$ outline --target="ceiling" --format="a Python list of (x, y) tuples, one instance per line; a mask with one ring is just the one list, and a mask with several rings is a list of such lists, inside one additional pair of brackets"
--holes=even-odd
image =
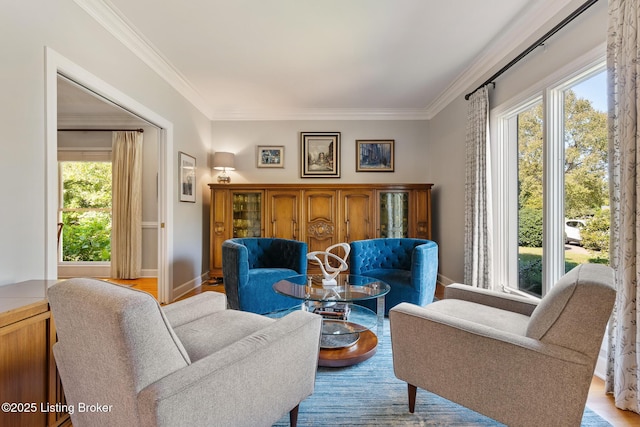
[(335, 118), (430, 118), (484, 75), (501, 65), (507, 55), (548, 22), (573, 0), (268, 0), (191, 0), (187, 2), (146, 0), (75, 0), (212, 120)]

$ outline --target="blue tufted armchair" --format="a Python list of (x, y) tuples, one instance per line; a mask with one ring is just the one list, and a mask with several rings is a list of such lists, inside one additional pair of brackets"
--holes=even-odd
[[(360, 275), (377, 278), (389, 284), (391, 288), (389, 293), (385, 297), (385, 315), (393, 307), (402, 302), (408, 302), (423, 306), (433, 301), (437, 276), (438, 260), (438, 247), (435, 242), (428, 240), (408, 238), (380, 238), (351, 242), (350, 263), (350, 274)], [(362, 304), (374, 310), (373, 303), (365, 300)]]
[(277, 294), (272, 287), (274, 283), (287, 277), (300, 274), (307, 274), (307, 243), (299, 241), (275, 238), (236, 238), (227, 240), (222, 245), (222, 260), (223, 280), (228, 302), (230, 308), (262, 314), (291, 307), (300, 301)]

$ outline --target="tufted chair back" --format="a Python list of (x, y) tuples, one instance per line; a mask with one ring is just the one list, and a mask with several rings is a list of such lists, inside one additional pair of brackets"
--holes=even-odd
[(356, 255), (350, 261), (358, 264), (358, 268), (365, 271), (384, 268), (386, 269), (411, 270), (413, 251), (415, 247), (428, 242), (427, 240), (419, 239), (401, 238), (383, 238), (379, 239), (370, 239), (367, 244), (361, 246), (362, 250), (357, 251)]
[(231, 240), (234, 242), (244, 246), (247, 250), (247, 258), (249, 269), (264, 268), (286, 268), (294, 270), (298, 270), (304, 268), (299, 261), (299, 247), (291, 245), (289, 240), (276, 238), (237, 238)]
[(296, 300), (276, 294), (272, 287), (274, 283), (285, 278), (300, 274), (307, 274), (307, 244), (300, 241), (276, 238), (235, 238), (224, 241), (222, 247), (223, 281), (230, 308), (262, 314), (291, 307), (296, 304)]
[[(409, 302), (419, 305), (425, 305), (432, 302), (435, 290), (438, 262), (438, 247), (436, 243), (429, 240), (410, 238), (380, 238), (355, 241), (350, 243), (351, 249), (349, 265), (351, 274), (373, 277), (381, 280), (390, 285), (391, 290), (385, 297), (385, 313), (388, 314), (389, 309), (401, 302)], [(373, 309), (372, 302), (365, 302), (361, 304)]]

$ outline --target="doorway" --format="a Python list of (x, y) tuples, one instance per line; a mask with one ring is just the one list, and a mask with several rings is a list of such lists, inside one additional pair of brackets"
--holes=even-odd
[[(146, 204), (153, 206), (143, 218), (143, 234), (147, 234), (147, 249), (144, 255), (148, 274), (154, 270), (157, 276), (158, 300), (165, 303), (172, 301), (171, 268), (171, 235), (167, 229), (172, 219), (171, 198), (167, 196), (173, 171), (167, 154), (172, 150), (172, 124), (127, 96), (51, 50), (47, 48), (46, 87), (47, 136), (46, 141), (47, 158), (46, 267), (46, 279), (58, 278), (58, 263), (57, 226), (59, 215), (58, 151), (72, 151), (81, 139), (86, 148), (99, 150), (105, 139), (111, 140), (111, 131), (125, 126), (147, 130), (145, 141), (154, 141), (148, 146), (155, 146), (155, 153), (146, 157), (153, 157), (151, 171), (146, 193), (152, 201)], [(64, 136), (58, 130), (64, 128), (73, 129), (65, 133), (81, 135), (81, 138)], [(68, 100), (67, 96), (83, 102), (81, 107)], [(74, 114), (73, 109), (84, 114), (85, 120), (80, 120), (82, 114)], [(99, 274), (80, 274), (84, 276), (103, 276)], [(99, 128), (109, 131), (105, 132), (94, 132)], [(94, 121), (86, 120), (87, 115)]]
[(111, 160), (112, 132), (119, 130), (134, 130), (141, 134), (143, 151), (142, 158), (142, 266), (141, 277), (157, 277), (158, 250), (157, 246), (158, 212), (157, 187), (158, 163), (158, 128), (109, 102), (63, 76), (59, 75), (57, 88), (58, 124), (57, 134), (58, 138), (59, 206), (57, 221), (61, 227), (58, 242), (59, 253), (58, 278), (83, 277), (110, 278), (111, 232)]

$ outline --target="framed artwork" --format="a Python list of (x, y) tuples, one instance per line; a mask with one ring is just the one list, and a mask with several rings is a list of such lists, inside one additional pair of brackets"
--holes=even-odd
[(301, 165), (300, 169), (302, 178), (310, 178), (314, 177), (325, 178), (340, 178), (340, 132), (300, 132), (301, 152)]
[(394, 172), (394, 140), (356, 140), (356, 172)]
[(196, 199), (196, 159), (188, 154), (179, 151), (179, 177), (180, 199), (181, 202), (191, 202), (195, 203)]
[(284, 146), (257, 146), (257, 168), (284, 168)]

